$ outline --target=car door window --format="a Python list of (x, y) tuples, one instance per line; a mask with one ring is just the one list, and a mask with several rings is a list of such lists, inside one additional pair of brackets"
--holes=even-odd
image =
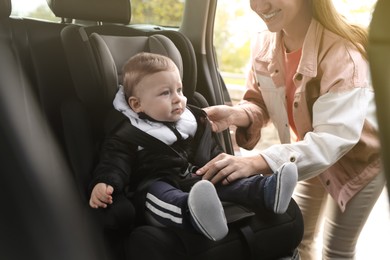
[[(184, 0), (166, 0), (162, 5), (160, 0), (150, 0), (146, 1), (142, 0), (131, 0), (132, 16), (131, 23), (136, 24), (151, 24), (160, 26), (178, 28), (181, 24), (184, 8)], [(12, 0), (12, 16), (16, 16), (34, 18), (52, 21), (60, 21), (60, 18), (55, 17), (49, 8), (46, 0)]]
[(55, 21), (60, 21), (60, 18), (56, 17), (55, 16), (50, 9), (47, 4), (46, 0), (31, 0), (27, 1), (23, 0), (12, 0), (12, 11), (11, 15), (14, 16), (22, 17), (35, 18), (44, 20)]
[(132, 6), (132, 15), (131, 24), (152, 24), (165, 27), (174, 27), (178, 28), (181, 24), (184, 8), (184, 0), (165, 0), (162, 5), (160, 0), (147, 0), (149, 1), (141, 0), (131, 0)]

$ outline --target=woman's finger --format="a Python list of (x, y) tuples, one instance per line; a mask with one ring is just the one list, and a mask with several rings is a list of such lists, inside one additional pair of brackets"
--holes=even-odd
[(229, 164), (228, 160), (224, 159), (223, 159), (213, 164), (215, 165), (215, 169), (218, 169), (213, 175), (210, 180), (211, 182), (215, 184), (220, 182), (224, 180), (234, 172), (234, 166), (229, 165)]
[(202, 167), (197, 170), (196, 173), (197, 175), (201, 176), (206, 174), (206, 172), (208, 172), (212, 166), (216, 161), (220, 160), (221, 154), (217, 156), (211, 160)]
[(203, 179), (210, 180), (220, 171), (223, 166), (223, 163), (220, 162), (225, 158), (226, 154), (225, 155), (224, 153), (217, 156), (197, 171), (198, 176), (199, 175), (203, 175)]

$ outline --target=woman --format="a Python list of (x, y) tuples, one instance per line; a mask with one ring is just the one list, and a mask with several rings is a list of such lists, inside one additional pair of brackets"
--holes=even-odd
[(264, 150), (258, 156), (246, 157), (236, 157), (225, 154), (220, 154), (196, 173), (215, 183), (220, 182), (224, 184), (262, 172), (275, 170), (285, 161), (295, 162), (298, 168), (300, 181), (295, 192), (295, 199), (301, 207), (305, 223), (305, 233), (300, 249), (302, 259), (316, 259), (313, 240), (320, 227), (321, 221), (324, 216), (323, 259), (353, 259), (357, 240), (369, 214), (384, 186), (380, 157), (380, 148), (375, 113), (374, 94), (370, 85), (366, 51), (367, 43), (367, 32), (360, 27), (348, 24), (336, 11), (331, 0), (250, 0), (251, 7), (266, 23), (268, 30), (258, 34), (253, 44), (251, 57), (252, 69), (248, 77), (247, 90), (240, 104), (234, 107), (217, 106), (206, 109), (214, 131), (222, 131), (232, 125), (237, 126), (236, 138), (239, 146), (251, 150), (261, 137), (260, 129), (270, 121), (276, 126), (281, 143)]

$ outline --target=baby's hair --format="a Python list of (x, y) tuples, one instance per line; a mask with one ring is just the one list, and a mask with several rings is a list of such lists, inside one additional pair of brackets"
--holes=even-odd
[(171, 71), (175, 70), (176, 66), (174, 62), (169, 58), (165, 56), (152, 53), (142, 52), (131, 57), (125, 64), (122, 69), (123, 81), (124, 91), (126, 98), (128, 98), (133, 95), (136, 87), (142, 79), (144, 77), (158, 72), (165, 71)]

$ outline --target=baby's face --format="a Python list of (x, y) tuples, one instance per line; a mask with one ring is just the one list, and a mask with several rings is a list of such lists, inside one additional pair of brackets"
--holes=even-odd
[(132, 107), (136, 113), (143, 112), (154, 119), (159, 121), (176, 122), (184, 111), (187, 100), (182, 91), (182, 83), (179, 72), (176, 68), (175, 70), (169, 71), (163, 71), (152, 74), (145, 77), (140, 81), (136, 88), (135, 95), (139, 103), (137, 110)]

